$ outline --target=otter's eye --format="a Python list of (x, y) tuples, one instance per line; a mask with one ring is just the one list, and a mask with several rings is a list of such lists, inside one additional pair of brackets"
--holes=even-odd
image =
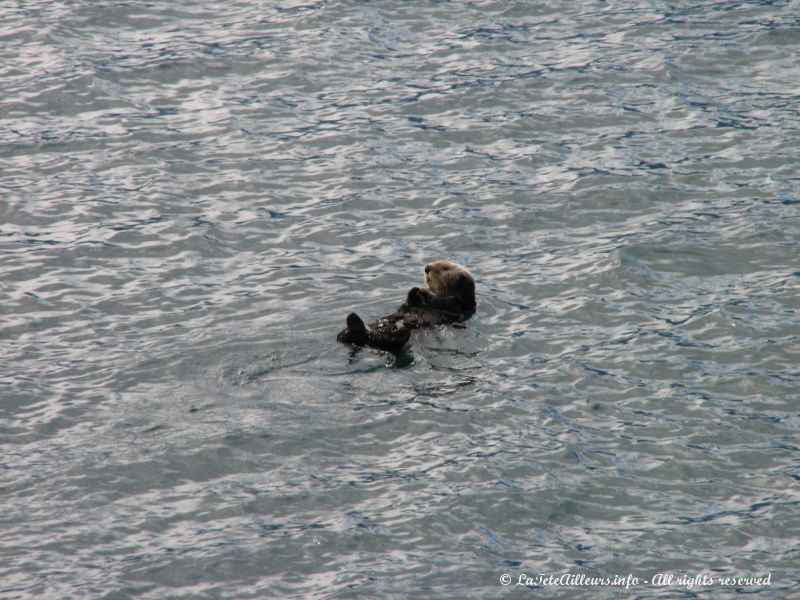
[(444, 266), (441, 268), (445, 271), (449, 270), (451, 268), (448, 266)]

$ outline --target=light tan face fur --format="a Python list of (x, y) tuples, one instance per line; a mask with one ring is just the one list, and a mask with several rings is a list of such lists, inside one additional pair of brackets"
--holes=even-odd
[(449, 281), (454, 280), (461, 274), (465, 274), (471, 278), (471, 275), (467, 269), (459, 264), (444, 260), (438, 260), (426, 265), (426, 271), (424, 280), (427, 288), (435, 295), (442, 295), (446, 293)]

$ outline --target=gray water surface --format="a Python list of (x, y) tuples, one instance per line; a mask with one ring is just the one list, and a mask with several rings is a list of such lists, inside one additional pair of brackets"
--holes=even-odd
[[(1, 598), (702, 598), (800, 597), (800, 416), (800, 164), (800, 5), (796, 2), (384, 2), (9, 2), (0, 7), (0, 589)], [(467, 264), (477, 278), (479, 311), (466, 325), (418, 332), (400, 358), (335, 343), (348, 311), (372, 320), (393, 310), (436, 257)], [(633, 586), (530, 583), (521, 576), (637, 577)], [(723, 583), (721, 577), (768, 577), (769, 584)], [(712, 583), (686, 583), (700, 574)]]

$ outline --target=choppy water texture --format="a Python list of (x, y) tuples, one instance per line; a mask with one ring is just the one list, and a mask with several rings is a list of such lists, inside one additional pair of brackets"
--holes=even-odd
[[(800, 5), (796, 2), (38, 2), (5, 2), (0, 9), (0, 466), (0, 597), (5, 598), (461, 598), (799, 597), (800, 173)], [(396, 308), (408, 288), (420, 283), (424, 263), (442, 256), (466, 264), (478, 279), (479, 310), (465, 327), (420, 332), (400, 360), (334, 342), (351, 309), (371, 320)], [(634, 587), (518, 585), (519, 575), (639, 577)], [(767, 577), (770, 585), (722, 585), (718, 577)], [(676, 579), (701, 574), (718, 579), (690, 588)], [(658, 573), (674, 574), (672, 585), (652, 585)]]

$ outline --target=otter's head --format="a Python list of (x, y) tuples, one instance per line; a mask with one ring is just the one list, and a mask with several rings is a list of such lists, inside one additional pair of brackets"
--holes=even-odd
[(474, 304), (475, 292), (474, 278), (466, 268), (458, 264), (445, 260), (438, 260), (426, 265), (425, 270), (425, 285), (436, 296), (457, 296), (467, 300), (471, 299)]

